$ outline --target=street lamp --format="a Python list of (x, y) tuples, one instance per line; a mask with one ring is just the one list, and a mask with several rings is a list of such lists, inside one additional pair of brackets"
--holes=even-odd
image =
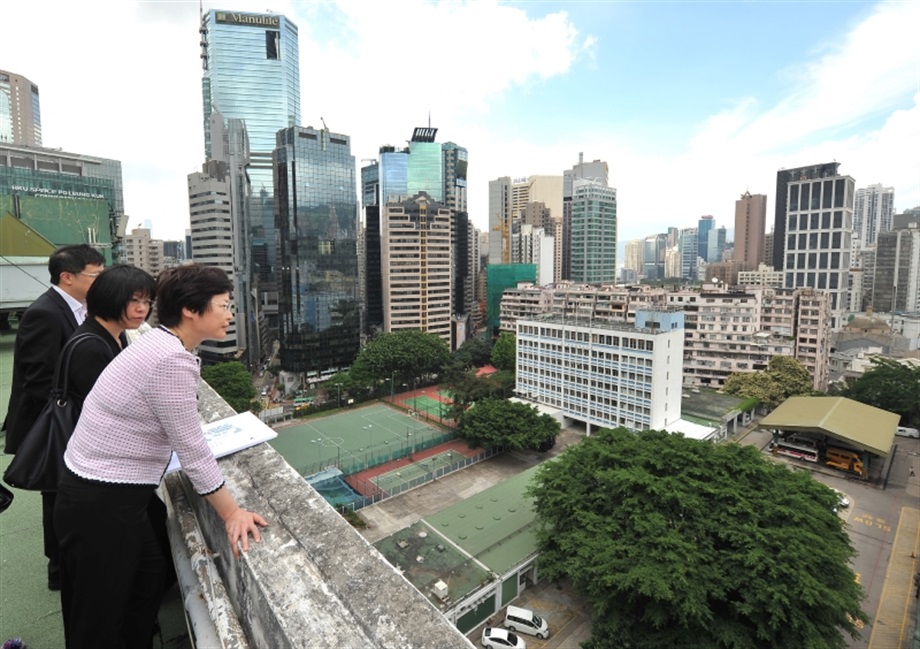
[(367, 448), (369, 449), (371, 445), (371, 434), (372, 424), (368, 424), (367, 426), (363, 426), (362, 428), (368, 431), (368, 441)]
[(341, 408), (341, 384), (337, 384), (336, 386), (338, 391), (338, 400), (337, 398), (338, 404), (338, 408)]
[(391, 403), (395, 402), (394, 401), (394, 382), (395, 370), (391, 372)]

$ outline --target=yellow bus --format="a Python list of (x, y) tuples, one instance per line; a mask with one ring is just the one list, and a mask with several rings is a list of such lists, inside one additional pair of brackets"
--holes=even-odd
[(827, 447), (825, 459), (825, 463), (829, 466), (846, 471), (856, 473), (860, 475), (864, 475), (864, 467), (863, 462), (859, 455), (855, 452), (834, 447)]

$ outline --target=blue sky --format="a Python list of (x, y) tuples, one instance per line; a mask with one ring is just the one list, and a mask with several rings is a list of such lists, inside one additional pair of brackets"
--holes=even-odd
[[(302, 125), (321, 126), (321, 116), (333, 131), (350, 135), (355, 159), (375, 157), (380, 144), (401, 144), (431, 115), (440, 141), (453, 141), (470, 149), (469, 207), (474, 224), (487, 227), (487, 181), (505, 175), (560, 174), (583, 156), (609, 162), (611, 184), (618, 189), (620, 242), (673, 227), (691, 226), (705, 213), (731, 229), (735, 200), (745, 191), (768, 194), (768, 210), (773, 212), (776, 169), (837, 160), (859, 188), (876, 183), (894, 187), (899, 211), (920, 204), (920, 47), (920, 2), (494, 2), (490, 0), (432, 3), (419, 0), (320, 2), (264, 1), (204, 3), (205, 7), (261, 12), (267, 8), (292, 18), (300, 28)], [(93, 1), (68, 4), (35, 0), (4, 6), (4, 19), (19, 26), (42, 21), (41, 42), (32, 28), (5, 32), (0, 45), (0, 67), (28, 76), (41, 89), (44, 145), (122, 160), (129, 228), (150, 220), (155, 237), (179, 238), (188, 224), (186, 176), (202, 163), (197, 1)]]

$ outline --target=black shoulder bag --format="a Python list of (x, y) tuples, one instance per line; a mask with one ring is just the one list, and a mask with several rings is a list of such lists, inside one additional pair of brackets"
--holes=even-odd
[(29, 430), (4, 474), (3, 480), (12, 487), (36, 491), (57, 491), (59, 481), (65, 470), (64, 452), (75, 427), (83, 404), (68, 393), (68, 385), (70, 361), (74, 350), (80, 343), (93, 338), (105, 342), (100, 336), (90, 333), (84, 333), (73, 337), (67, 342), (58, 359), (49, 400)]

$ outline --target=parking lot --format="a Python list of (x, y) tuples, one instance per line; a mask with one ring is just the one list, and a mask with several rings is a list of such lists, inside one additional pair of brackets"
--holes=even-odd
[[(588, 603), (573, 592), (571, 584), (566, 581), (558, 584), (545, 581), (527, 589), (512, 603), (516, 606), (530, 609), (546, 620), (549, 626), (550, 636), (544, 640), (529, 635), (518, 633), (526, 642), (527, 649), (580, 649), (580, 643), (588, 639), (591, 633), (590, 610)], [(488, 622), (474, 629), (468, 636), (476, 647), (482, 647), (481, 638), (483, 629), (490, 624)], [(491, 618), (492, 626), (500, 626), (504, 617), (504, 608)]]

